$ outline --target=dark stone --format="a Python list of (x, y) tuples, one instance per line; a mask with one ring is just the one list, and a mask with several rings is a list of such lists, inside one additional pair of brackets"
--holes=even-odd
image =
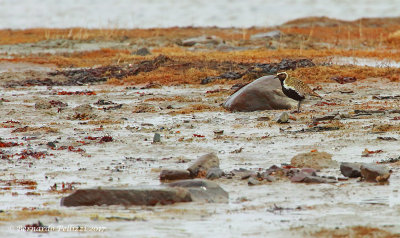
[(159, 133), (155, 133), (153, 139), (153, 143), (156, 143), (161, 142), (161, 135)]
[(188, 169), (193, 177), (195, 177), (200, 173), (204, 173), (202, 174), (206, 175), (209, 169), (212, 168), (219, 168), (219, 158), (213, 153), (208, 153), (210, 154), (206, 154), (198, 158)]
[(62, 198), (61, 202), (61, 206), (85, 206), (118, 205), (130, 206), (131, 205), (148, 205), (152, 206), (158, 204), (164, 205), (171, 204), (178, 202), (191, 202), (192, 200), (189, 190), (181, 188), (155, 187), (157, 188), (111, 188), (89, 189), (80, 189), (66, 197)]
[(52, 148), (55, 148), (56, 146), (57, 145), (53, 142), (48, 142), (47, 145), (48, 146)]
[(183, 180), (168, 184), (167, 186), (172, 187), (179, 187), (188, 189), (189, 192), (193, 201), (197, 202), (224, 203), (228, 202), (229, 198), (229, 194), (222, 188), (216, 183), (211, 181), (198, 179), (191, 180)]
[(173, 170), (165, 169), (161, 171), (160, 176), (160, 180), (178, 180), (189, 179), (191, 178), (190, 173), (188, 170)]
[(352, 163), (344, 162), (340, 164), (340, 170), (343, 175), (350, 178), (354, 178), (361, 177), (361, 163)]
[(222, 170), (219, 168), (211, 168), (207, 171), (206, 178), (209, 179), (216, 179), (221, 178), (224, 174), (223, 170)]
[(391, 174), (391, 172), (386, 166), (374, 164), (362, 164), (360, 168), (361, 170), (361, 175), (364, 181), (371, 182), (386, 182), (389, 178)]
[(151, 53), (146, 47), (142, 47), (144, 48), (141, 48), (134, 52), (132, 53), (135, 55), (143, 56), (150, 55)]
[(62, 206), (85, 206), (118, 205), (130, 206), (133, 205), (147, 205), (151, 206), (159, 204), (164, 205), (172, 204), (178, 202), (189, 202), (193, 201), (198, 202), (228, 202), (229, 197), (228, 193), (217, 184), (213, 182), (205, 180), (183, 180), (165, 185), (167, 186), (149, 187), (119, 188), (106, 188), (80, 189), (66, 197), (62, 198), (61, 203)]
[(243, 87), (232, 95), (223, 103), (223, 107), (231, 111), (246, 111), (269, 110), (274, 110), (289, 109), (293, 106), (290, 104), (296, 101), (290, 99), (284, 95), (282, 91), (280, 82), (278, 79), (274, 79), (274, 76), (264, 76)]

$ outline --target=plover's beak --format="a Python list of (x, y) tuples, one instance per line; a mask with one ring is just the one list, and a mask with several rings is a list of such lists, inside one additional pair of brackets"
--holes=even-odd
[(279, 77), (276, 75), (275, 74), (274, 79), (277, 79)]

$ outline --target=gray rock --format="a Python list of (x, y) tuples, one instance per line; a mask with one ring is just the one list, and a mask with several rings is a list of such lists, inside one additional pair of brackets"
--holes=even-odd
[(151, 206), (159, 204), (164, 205), (172, 204), (178, 202), (189, 202), (193, 201), (198, 202), (228, 202), (229, 197), (228, 193), (217, 184), (211, 181), (197, 180), (184, 180), (168, 184), (166, 186), (123, 188), (104, 188), (80, 189), (66, 197), (62, 198), (61, 203), (62, 206), (85, 206), (118, 205), (130, 206), (133, 205), (146, 205)]
[(191, 177), (190, 172), (187, 170), (173, 170), (165, 169), (161, 171), (160, 176), (160, 180), (164, 181), (167, 180), (179, 180), (190, 179)]
[(141, 48), (131, 54), (142, 56), (150, 55), (151, 53), (146, 47), (142, 47), (144, 48)]
[(289, 114), (286, 112), (281, 113), (276, 119), (276, 122), (281, 123), (288, 123), (289, 119)]
[(53, 142), (49, 142), (48, 141), (47, 146), (52, 148), (56, 148), (56, 144)]
[(222, 170), (219, 168), (211, 168), (207, 171), (206, 178), (208, 179), (212, 179), (210, 180), (221, 178), (224, 174), (223, 170)]
[(362, 164), (360, 168), (361, 170), (361, 175), (364, 181), (371, 182), (386, 182), (389, 178), (391, 174), (391, 172), (386, 166), (374, 164)]
[(192, 200), (191, 196), (188, 190), (183, 188), (155, 187), (149, 187), (145, 188), (110, 188), (88, 189), (80, 189), (66, 197), (62, 198), (61, 202), (61, 206), (85, 206), (118, 205), (130, 206), (133, 205), (148, 205), (152, 206), (158, 204), (164, 205), (171, 204), (178, 202), (191, 202)]
[(188, 169), (193, 177), (199, 176), (197, 175), (200, 173), (206, 175), (209, 169), (212, 168), (219, 168), (219, 158), (213, 153), (208, 153), (210, 154), (206, 154), (198, 158)]
[(270, 38), (279, 38), (282, 34), (282, 32), (278, 30), (273, 30), (275, 31), (272, 31), (264, 33), (260, 33), (254, 34), (250, 36), (250, 40), (264, 39), (267, 38), (267, 39)]
[(354, 178), (361, 177), (361, 168), (360, 168), (362, 164), (360, 163), (352, 163), (344, 162), (340, 164), (340, 170), (342, 174), (343, 175), (350, 178)]
[(260, 181), (253, 177), (250, 177), (248, 180), (248, 184), (249, 186), (258, 185), (260, 184)]
[(232, 95), (223, 103), (223, 107), (231, 111), (246, 111), (269, 110), (276, 110), (289, 109), (296, 104), (296, 101), (290, 99), (284, 95), (281, 89), (281, 85), (279, 80), (274, 78), (274, 76), (264, 76), (243, 87)]
[(159, 133), (155, 133), (153, 137), (153, 143), (156, 143), (161, 142), (161, 135)]
[(222, 188), (216, 183), (211, 181), (198, 179), (191, 180), (183, 180), (168, 184), (168, 186), (173, 187), (179, 187), (188, 189), (192, 200), (196, 202), (227, 203), (229, 199), (229, 194)]

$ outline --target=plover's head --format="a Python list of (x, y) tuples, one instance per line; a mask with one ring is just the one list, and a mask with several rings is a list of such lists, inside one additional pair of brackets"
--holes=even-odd
[(277, 75), (273, 78), (278, 78), (282, 83), (288, 76), (288, 74), (286, 72), (283, 72), (276, 74)]

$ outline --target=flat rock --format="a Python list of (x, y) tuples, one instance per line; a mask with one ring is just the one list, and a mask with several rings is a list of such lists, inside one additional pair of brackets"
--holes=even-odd
[(175, 170), (165, 169), (161, 171), (160, 176), (160, 180), (164, 181), (167, 180), (177, 180), (190, 179), (191, 177), (190, 172), (187, 170)]
[(302, 153), (295, 156), (291, 159), (291, 165), (295, 167), (304, 168), (322, 169), (325, 168), (333, 168), (337, 166), (337, 162), (333, 160), (332, 159), (332, 155), (328, 153), (315, 151), (316, 152)]
[(184, 180), (160, 186), (134, 187), (132, 188), (104, 188), (80, 189), (66, 197), (62, 198), (61, 203), (62, 206), (90, 206), (113, 205), (121, 205), (125, 206), (140, 205), (154, 206), (158, 204), (163, 205), (173, 204), (179, 202), (228, 202), (229, 197), (228, 193), (217, 184), (213, 182), (205, 180)]
[(155, 187), (145, 187), (143, 188), (107, 188), (79, 189), (67, 197), (62, 198), (61, 202), (61, 206), (85, 206), (118, 205), (130, 206), (133, 205), (147, 205), (152, 206), (158, 204), (164, 205), (171, 204), (178, 202), (191, 202), (192, 200), (191, 196), (188, 190), (183, 188)]
[(265, 76), (260, 78), (245, 86), (233, 94), (223, 103), (223, 107), (231, 111), (246, 111), (271, 110), (275, 110), (290, 109), (295, 103), (295, 101), (290, 99), (284, 95), (281, 89), (281, 85), (279, 80), (274, 78), (274, 76)]
[(212, 168), (219, 168), (219, 158), (213, 153), (208, 153), (210, 154), (206, 154), (198, 158), (188, 169), (193, 177), (195, 177), (199, 175), (199, 173), (206, 175), (209, 169)]
[(352, 163), (344, 162), (340, 164), (340, 170), (343, 175), (350, 178), (354, 178), (361, 177), (361, 168), (360, 168), (362, 164), (360, 163)]
[(383, 165), (371, 164), (362, 164), (360, 168), (361, 170), (361, 175), (364, 181), (371, 182), (386, 182), (389, 178), (391, 174), (391, 172), (387, 167)]
[(196, 202), (222, 203), (227, 203), (229, 199), (229, 194), (222, 188), (216, 183), (208, 180), (196, 179), (191, 180), (183, 180), (168, 184), (167, 186), (172, 187), (179, 187), (188, 189), (192, 200)]

